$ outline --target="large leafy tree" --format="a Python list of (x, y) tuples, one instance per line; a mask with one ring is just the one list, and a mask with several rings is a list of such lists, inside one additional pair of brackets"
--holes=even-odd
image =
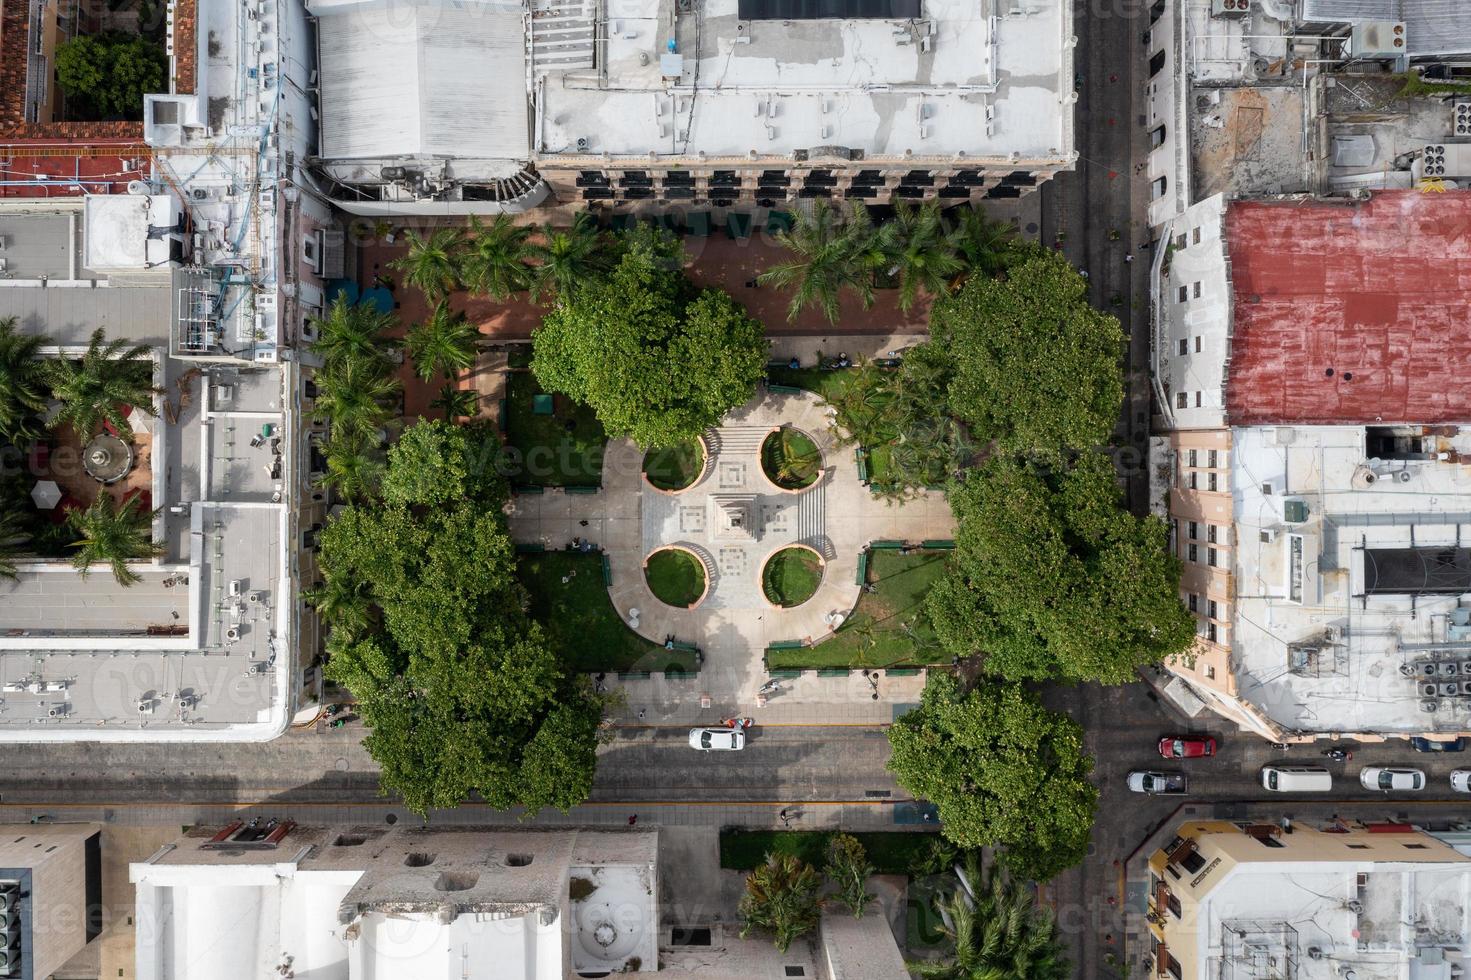
[(511, 294), (529, 289), (534, 280), (534, 271), (528, 262), (533, 252), (528, 240), (532, 230), (529, 226), (517, 226), (509, 214), (499, 214), (487, 226), (476, 216), (471, 216), (471, 232), (461, 258), (460, 278), (469, 292), (505, 301)]
[(937, 805), (944, 835), (965, 848), (1001, 847), (1006, 865), (1022, 877), (1045, 881), (1085, 856), (1098, 793), (1088, 779), (1093, 760), (1083, 752), (1082, 727), (1064, 715), (1051, 712), (1019, 684), (984, 681), (966, 691), (952, 674), (933, 673), (918, 708), (900, 717), (889, 730), (892, 755), (888, 767), (906, 790)]
[(935, 303), (931, 323), (933, 340), (954, 364), (947, 400), (950, 412), (970, 425), (981, 441), (995, 440), (1000, 448), (1022, 451), (1060, 447), (1092, 447), (1106, 442), (1117, 420), (1123, 394), (1120, 361), (1125, 343), (1117, 319), (1087, 305), (1084, 279), (1058, 255), (1037, 253), (1009, 270), (1004, 278), (970, 277), (958, 292)]
[(88, 508), (69, 512), (67, 518), (69, 526), (79, 539), (72, 546), (77, 549), (72, 563), (85, 576), (94, 563), (107, 563), (120, 586), (131, 586), (142, 579), (128, 563), (149, 559), (162, 554), (163, 548), (152, 540), (151, 523), (153, 514), (143, 509), (141, 497), (132, 496), (118, 506), (107, 492), (102, 491)]
[(1139, 665), (1159, 662), (1190, 647), (1194, 624), (1178, 599), (1179, 563), (1166, 549), (1166, 527), (1157, 517), (1138, 518), (1119, 507), (1119, 493), (1111, 460), (1101, 452), (1086, 452), (1069, 462), (994, 457), (950, 490), (950, 504), (957, 518), (956, 549), (949, 572), (927, 596), (926, 606), (941, 643), (956, 656), (983, 654), (987, 671), (1015, 680), (1060, 678), (1118, 683), (1132, 680)]
[(161, 44), (140, 35), (131, 35), (118, 31), (105, 31), (100, 33), (79, 35), (61, 44), (56, 53), (57, 79), (68, 100), (68, 111), (74, 116), (85, 114), (100, 118), (142, 119), (144, 95), (163, 91), (167, 81), (167, 56)]
[(21, 334), (17, 327), (17, 317), (0, 317), (0, 435), (16, 444), (36, 435), (35, 416), (44, 408), (49, 394), (44, 363), (38, 356), (38, 350), (50, 342), (42, 334)]
[(514, 550), (501, 511), (507, 488), (488, 463), (495, 437), (487, 431), (435, 421), (411, 426), (390, 451), (379, 503), (349, 505), (323, 530), (319, 558), (323, 581), (308, 594), (330, 627), (328, 673), (351, 690), (371, 731), (364, 744), (382, 768), (382, 784), (417, 813), (456, 805), (476, 793), (493, 807), (571, 808), (591, 791), (601, 707), (584, 682), (567, 674), (540, 627), (523, 614), (524, 594), (516, 579)]
[(437, 302), (460, 285), (459, 277), (464, 246), (464, 234), (460, 228), (448, 227), (434, 230), (424, 236), (412, 231), (406, 232), (407, 252), (390, 262), (391, 267), (401, 272), (406, 283), (420, 290), (433, 302)]
[(46, 373), (54, 395), (62, 404), (52, 422), (52, 426), (69, 425), (84, 441), (93, 434), (105, 419), (120, 432), (127, 430), (128, 423), (121, 406), (130, 405), (136, 410), (151, 412), (153, 397), (157, 392), (152, 383), (152, 363), (147, 345), (130, 346), (123, 340), (104, 341), (104, 331), (99, 327), (91, 336), (88, 348), (79, 359), (60, 357), (46, 363)]
[(643, 446), (671, 446), (695, 436), (750, 397), (765, 368), (767, 347), (760, 324), (726, 293), (714, 289), (696, 290), (658, 243), (634, 235), (619, 265), (607, 276), (588, 281), (548, 314), (534, 338), (533, 372), (544, 390), (560, 392), (590, 405), (609, 434), (627, 436)]
[(913, 975), (931, 980), (1067, 980), (1073, 975), (1059, 937), (1053, 912), (1037, 903), (1033, 888), (993, 865), (983, 869), (976, 854), (970, 853), (963, 868), (957, 869), (955, 888), (934, 901), (944, 923), (943, 930), (953, 945), (949, 955), (940, 960), (908, 963)]
[(447, 303), (441, 300), (425, 321), (410, 327), (404, 339), (404, 348), (413, 363), (415, 372), (422, 381), (428, 382), (438, 373), (448, 377), (469, 369), (474, 365), (480, 336), (478, 328), (467, 320), (463, 314), (451, 311)]
[(819, 920), (821, 903), (817, 895), (822, 880), (817, 871), (798, 858), (789, 854), (773, 853), (768, 855), (766, 863), (757, 867), (748, 877), (746, 894), (740, 899), (739, 912), (742, 919), (741, 937), (746, 938), (750, 932), (757, 929), (771, 933), (778, 950), (785, 953), (796, 939), (815, 928)]

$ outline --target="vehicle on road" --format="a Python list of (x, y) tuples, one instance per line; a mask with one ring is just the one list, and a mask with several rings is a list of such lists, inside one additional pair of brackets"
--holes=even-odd
[(1471, 770), (1465, 769), (1458, 769), (1453, 771), (1449, 774), (1449, 778), (1451, 789), (1456, 792), (1463, 793), (1471, 793)]
[(1327, 792), (1332, 790), (1332, 775), (1327, 769), (1314, 766), (1289, 766), (1267, 765), (1261, 769), (1261, 779), (1263, 787), (1270, 791), (1292, 793)]
[(1183, 774), (1175, 774), (1152, 771), (1133, 771), (1128, 774), (1127, 781), (1130, 791), (1152, 795), (1182, 795), (1187, 792), (1188, 784), (1187, 777)]
[(1424, 789), (1426, 784), (1425, 773), (1419, 769), (1387, 767), (1365, 767), (1360, 774), (1361, 785), (1367, 789), (1385, 791), (1419, 791)]
[(1160, 739), (1157, 746), (1160, 756), (1169, 759), (1183, 759), (1215, 756), (1217, 746), (1216, 739), (1207, 735), (1183, 735), (1181, 736), (1167, 736)]
[(692, 748), (701, 751), (737, 751), (744, 748), (746, 736), (742, 728), (695, 728), (689, 732), (689, 743)]
[(1422, 737), (1415, 737), (1410, 739), (1410, 745), (1416, 752), (1445, 753), (1458, 753), (1464, 751), (1468, 744), (1468, 739), (1464, 737), (1458, 737), (1446, 740), (1435, 740)]

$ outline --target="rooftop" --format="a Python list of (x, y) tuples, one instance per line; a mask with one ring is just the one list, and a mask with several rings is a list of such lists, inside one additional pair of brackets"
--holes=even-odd
[(1471, 591), (1464, 568), (1468, 559), (1461, 530), (1471, 519), (1471, 429), (1407, 427), (1261, 426), (1233, 430), (1232, 467), (1237, 592), (1232, 649), (1239, 695), (1286, 729), (1299, 732), (1412, 734), (1463, 731), (1471, 726)]
[(1385, 191), (1366, 202), (1236, 203), (1229, 210), (1227, 224), (1235, 309), (1227, 399), (1227, 416), (1234, 425), (1398, 422), (1428, 424), (1471, 421), (1471, 335), (1464, 327), (1471, 317), (1471, 192)]
[(1302, 20), (1308, 24), (1324, 23), (1405, 22), (1406, 53), (1410, 58), (1471, 52), (1471, 10), (1463, 0), (1303, 0)]

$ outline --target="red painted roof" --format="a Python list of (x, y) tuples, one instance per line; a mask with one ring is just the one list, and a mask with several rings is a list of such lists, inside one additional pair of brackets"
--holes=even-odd
[(0, 159), (8, 160), (0, 171), (0, 198), (52, 198), (79, 197), (83, 194), (124, 193), (129, 181), (147, 176), (149, 169), (149, 149), (138, 141), (102, 141), (10, 140), (0, 142)]
[(1227, 212), (1227, 236), (1232, 265), (1235, 323), (1226, 399), (1227, 416), (1232, 425), (1272, 424), (1471, 423), (1471, 191), (1387, 191), (1364, 203), (1236, 203)]

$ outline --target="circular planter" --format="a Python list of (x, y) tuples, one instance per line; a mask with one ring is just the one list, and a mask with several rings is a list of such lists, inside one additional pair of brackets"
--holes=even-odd
[(657, 449), (646, 452), (641, 463), (643, 479), (648, 486), (659, 492), (673, 495), (684, 492), (699, 483), (707, 471), (710, 461), (710, 453), (703, 437), (698, 437), (670, 449)]
[(822, 475), (823, 458), (815, 440), (802, 431), (790, 426), (783, 426), (772, 431), (761, 444), (760, 453), (762, 471), (770, 483), (779, 490), (791, 493), (799, 493), (813, 486)]
[(710, 587), (704, 564), (695, 552), (680, 546), (665, 546), (651, 553), (643, 562), (646, 583), (654, 597), (665, 604), (677, 608), (695, 608), (703, 601)]
[(794, 608), (810, 600), (821, 586), (825, 565), (823, 558), (815, 549), (803, 544), (791, 544), (778, 549), (768, 556), (760, 569), (762, 593), (768, 603), (779, 608)]

